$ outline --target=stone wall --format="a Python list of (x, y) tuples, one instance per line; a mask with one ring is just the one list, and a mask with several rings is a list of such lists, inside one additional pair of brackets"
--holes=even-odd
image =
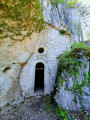
[[(45, 67), (44, 76), (44, 94), (50, 93), (53, 87), (55, 79), (57, 69), (57, 65), (58, 61), (56, 57), (65, 50), (65, 48), (69, 46), (70, 40), (69, 36), (61, 36), (57, 30), (53, 29), (50, 28), (50, 27), (47, 29), (42, 31), (38, 36), (37, 41), (35, 45), (35, 51), (31, 58), (29, 60), (24, 68), (22, 69), (20, 77), (20, 82), (23, 93), (24, 94), (27, 96), (34, 95), (34, 91), (35, 77), (35, 67), (38, 62), (42, 62), (43, 63)], [(38, 50), (40, 47), (44, 48), (44, 53), (38, 53)]]
[[(10, 39), (12, 38), (4, 38), (0, 39), (1, 46), (0, 47), (0, 106), (2, 106), (7, 103), (11, 101), (16, 100), (18, 101), (21, 95), (29, 96), (34, 95), (35, 69), (35, 67), (36, 63), (41, 62), (45, 65), (45, 84), (44, 82), (45, 86), (44, 92), (45, 94), (50, 93), (54, 84), (56, 71), (57, 71), (57, 65), (58, 61), (57, 61), (56, 57), (65, 50), (65, 48), (69, 46), (70, 41), (70, 37), (67, 35), (60, 35), (59, 31), (51, 27), (47, 26), (46, 26), (44, 30), (42, 32), (38, 33), (34, 33), (29, 37), (25, 37), (25, 33), (27, 34), (28, 30), (27, 32), (22, 31), (22, 38), (24, 35), (24, 39), (23, 40), (19, 40), (18, 38), (15, 40)], [(38, 48), (40, 47), (42, 47), (46, 50), (42, 54), (38, 53)]]

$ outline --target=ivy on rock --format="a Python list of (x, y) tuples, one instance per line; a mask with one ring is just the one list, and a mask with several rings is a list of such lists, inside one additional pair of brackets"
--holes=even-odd
[[(60, 87), (64, 87), (63, 86), (64, 81), (67, 81), (63, 79), (66, 77), (64, 76), (63, 78), (63, 73), (65, 73), (67, 78), (68, 75), (70, 79), (71, 76), (73, 83), (73, 88), (71, 88), (72, 94), (74, 94), (74, 102), (76, 103), (78, 102), (77, 99), (78, 96), (81, 105), (82, 105), (82, 101), (83, 89), (81, 89), (85, 86), (89, 87), (90, 89), (90, 69), (87, 74), (84, 70), (84, 72), (81, 71), (83, 69), (87, 69), (86, 68), (88, 64), (87, 65), (88, 60), (90, 63), (90, 47), (84, 46), (83, 43), (78, 43), (74, 42), (76, 43), (71, 44), (71, 50), (69, 49), (64, 52), (64, 53), (59, 56), (58, 57), (59, 61), (57, 73), (56, 78), (53, 94), (54, 95), (55, 95), (57, 90), (59, 90)], [(81, 74), (81, 72), (83, 73), (82, 78), (80, 79), (78, 79)]]

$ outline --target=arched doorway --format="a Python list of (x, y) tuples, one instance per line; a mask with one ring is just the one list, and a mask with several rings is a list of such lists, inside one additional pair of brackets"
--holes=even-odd
[(35, 80), (34, 91), (36, 91), (40, 90), (44, 91), (44, 64), (39, 62), (39, 63), (36, 64), (35, 71)]

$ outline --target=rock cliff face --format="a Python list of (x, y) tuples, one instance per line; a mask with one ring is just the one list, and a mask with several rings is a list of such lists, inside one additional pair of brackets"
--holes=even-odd
[(49, 0), (43, 0), (42, 4), (43, 12), (44, 19), (46, 22), (51, 24), (55, 26), (61, 30), (63, 30), (61, 29), (67, 30), (71, 33), (72, 37), (72, 41), (77, 41), (77, 43), (80, 39), (80, 35), (81, 33), (80, 30), (81, 32), (80, 25), (80, 14), (78, 10), (76, 9), (78, 8), (66, 8), (65, 4), (61, 4), (55, 5), (52, 4), (54, 3)]
[(54, 0), (42, 0), (42, 4), (43, 12), (44, 20), (48, 23), (52, 24), (60, 29), (64, 29), (69, 31), (72, 35), (72, 40), (75, 41), (90, 40), (90, 21), (89, 23), (90, 19), (90, 4), (89, 0), (82, 1), (82, 0), (81, 1), (81, 5), (78, 5), (81, 7), (71, 8), (65, 7), (65, 4), (61, 3), (63, 4), (59, 4), (55, 5), (54, 2)]
[[(75, 52), (78, 58), (76, 59), (80, 62), (79, 63), (80, 66), (79, 66), (77, 71), (75, 71), (74, 75), (72, 75), (71, 74), (69, 68), (68, 63), (66, 63), (64, 62), (60, 69), (63, 69), (63, 72), (61, 74), (61, 80), (63, 80), (62, 86), (59, 82), (59, 87), (56, 87), (56, 93), (54, 97), (56, 101), (59, 105), (61, 105), (68, 110), (74, 111), (78, 111), (82, 109), (85, 110), (90, 110), (90, 101), (89, 103), (90, 97), (90, 89), (89, 91), (90, 83), (89, 85), (90, 77), (90, 72), (89, 74), (90, 67), (89, 69), (90, 65), (90, 64), (87, 58), (84, 53), (86, 52), (83, 50), (79, 50), (81, 51)], [(62, 66), (64, 67), (64, 65), (68, 66), (68, 69), (64, 68), (62, 68)], [(77, 63), (74, 58), (75, 64), (76, 67), (78, 63)], [(75, 75), (77, 73), (77, 78)], [(73, 66), (74, 65), (70, 66), (73, 67)], [(78, 71), (78, 73), (76, 72)]]
[(80, 16), (82, 30), (83, 38), (85, 40), (90, 40), (90, 21), (89, 23), (90, 19), (90, 1), (89, 0), (85, 0), (84, 2), (83, 0), (83, 7), (82, 7), (78, 10), (80, 11), (80, 15), (81, 17)]
[(7, 103), (13, 100), (18, 99), (21, 95), (20, 86), (19, 75), (20, 77), (20, 72), (23, 66), (27, 61), (30, 57), (34, 51), (34, 45), (36, 41), (35, 37), (34, 39), (33, 37), (32, 40), (34, 42), (31, 42), (29, 38), (26, 38), (22, 41), (18, 41), (12, 40), (9, 38), (2, 38), (4, 39), (0, 39), (1, 43), (2, 41), (0, 48), (0, 106), (2, 106)]
[[(47, 64), (47, 69), (49, 66), (49, 69), (47, 70), (50, 80), (48, 85), (49, 91), (46, 87), (46, 93), (50, 93), (54, 84), (56, 71), (57, 71), (57, 65), (58, 61), (57, 61), (56, 57), (64, 51), (66, 47), (68, 47), (71, 41), (79, 41), (80, 39), (80, 15), (77, 9), (76, 8), (70, 9), (72, 8), (66, 8), (64, 4), (61, 4), (53, 6), (53, 2), (52, 4), (49, 0), (42, 0), (42, 7), (44, 19), (48, 25), (45, 27), (41, 33), (36, 33), (34, 32), (31, 36), (27, 37), (27, 35), (28, 31), (21, 31), (21, 35), (14, 35), (14, 40), (7, 36), (5, 39), (3, 36), (7, 35), (5, 34), (11, 34), (9, 35), (13, 34), (9, 32), (4, 32), (4, 34), (2, 35), (0, 34), (2, 37), (0, 37), (0, 106), (2, 106), (14, 100), (19, 100), (20, 96), (22, 96), (23, 95), (20, 93), (24, 92), (24, 95), (26, 91), (24, 91), (31, 87), (25, 82), (27, 75), (25, 71), (25, 68), (28, 68), (27, 70), (27, 74), (29, 71), (30, 67), (34, 61), (33, 62), (32, 58), (36, 58), (37, 61), (40, 61), (41, 57), (42, 59), (46, 58), (45, 59), (44, 61), (49, 64)], [(37, 53), (39, 47), (45, 47), (47, 52), (47, 57), (43, 55), (38, 56), (38, 55), (34, 53)], [(69, 34), (64, 35), (60, 35), (59, 32), (59, 30), (63, 30), (68, 31)], [(14, 24), (15, 23), (11, 21), (9, 24), (12, 23)], [(0, 11), (0, 15), (2, 12), (3, 11)], [(6, 19), (5, 21), (10, 21)], [(31, 72), (30, 75), (32, 74)], [(25, 73), (25, 77), (24, 75)]]

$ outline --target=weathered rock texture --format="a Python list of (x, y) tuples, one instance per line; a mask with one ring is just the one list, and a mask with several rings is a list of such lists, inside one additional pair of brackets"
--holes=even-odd
[(0, 106), (2, 106), (7, 103), (14, 99), (14, 100), (19, 98), (21, 95), (20, 87), (20, 83), (19, 79), (21, 68), (22, 68), (24, 63), (26, 63), (29, 58), (31, 55), (34, 49), (33, 45), (35, 41), (35, 38), (32, 43), (31, 41), (30, 43), (30, 39), (26, 37), (23, 41), (13, 40), (9, 39), (11, 38), (6, 38), (0, 39), (1, 44), (0, 49)]
[[(22, 94), (22, 92), (24, 96), (29, 96), (33, 95), (34, 91), (35, 69), (35, 67), (36, 63), (41, 62), (45, 65), (45, 85), (44, 92), (45, 94), (50, 93), (53, 87), (55, 79), (55, 75), (57, 70), (57, 65), (58, 61), (57, 61), (56, 57), (64, 51), (66, 47), (69, 47), (70, 42), (73, 41), (79, 41), (79, 36), (80, 26), (79, 17), (80, 17), (78, 12), (74, 7), (73, 9), (69, 8), (65, 8), (64, 4), (53, 6), (49, 0), (43, 0), (42, 3), (43, 13), (44, 19), (49, 25), (49, 26), (45, 27), (43, 31), (40, 33), (33, 33), (31, 36), (27, 37), (27, 35), (28, 31), (21, 31), (21, 35), (13, 35), (13, 33), (7, 32), (3, 33), (3, 35), (0, 34), (2, 36), (0, 39), (0, 106), (2, 106), (9, 102), (14, 100), (18, 100)], [(73, 35), (60, 35), (59, 33), (59, 29), (62, 30), (62, 29), (66, 30), (72, 34)], [(44, 49), (44, 53), (39, 55), (38, 50), (41, 47), (45, 48)], [(4, 37), (6, 34), (14, 36), (12, 40), (8, 35), (6, 38)], [(10, 21), (6, 19), (5, 21), (9, 22), (9, 24), (15, 24), (15, 22), (10, 22)], [(52, 23), (52, 27), (50, 27), (50, 23), (51, 25)]]
[[(44, 64), (45, 68), (44, 66), (44, 92), (45, 94), (50, 93), (50, 92), (52, 89), (54, 84), (56, 72), (57, 70), (57, 64), (58, 62), (56, 57), (61, 53), (64, 51), (66, 46), (68, 47), (70, 42), (70, 37), (66, 35), (64, 36), (59, 35), (59, 32), (57, 30), (53, 29), (50, 26), (48, 29), (44, 30), (39, 34), (38, 35), (36, 39), (37, 39), (37, 41), (34, 45), (35, 49), (34, 53), (28, 61), (24, 68), (22, 69), (20, 77), (20, 82), (21, 88), (23, 92), (23, 94), (25, 94), (27, 96), (33, 95), (34, 91), (35, 77), (35, 68), (36, 64), (40, 62)], [(38, 50), (41, 46), (44, 50), (44, 53), (39, 54)], [(34, 37), (36, 37), (35, 35)]]
[[(13, 100), (17, 100), (20, 98), (21, 94), (25, 96), (29, 96), (34, 95), (35, 74), (35, 67), (38, 62), (42, 62), (45, 66), (45, 75), (44, 92), (45, 94), (50, 93), (54, 84), (56, 71), (57, 71), (57, 65), (58, 61), (57, 61), (56, 57), (65, 50), (65, 48), (69, 46), (70, 40), (70, 36), (66, 35), (61, 36), (59, 32), (55, 29), (51, 27), (47, 26), (46, 26), (44, 30), (42, 32), (38, 33), (34, 33), (29, 37), (24, 37), (24, 40), (15, 40), (11, 40), (11, 38), (4, 38), (0, 39), (1, 44), (0, 51), (0, 106), (2, 106), (7, 103)], [(38, 54), (38, 50), (41, 46), (42, 47), (44, 48), (44, 53), (40, 54), (39, 52)], [(23, 31), (22, 33), (22, 37), (25, 36), (25, 33), (28, 33)]]
[(83, 44), (86, 46), (90, 46), (90, 41), (85, 41)]
[(82, 31), (83, 39), (86, 40), (90, 40), (90, 1), (88, 0), (83, 0), (83, 6), (79, 9), (80, 13), (80, 18)]
[[(83, 84), (85, 80), (86, 79), (84, 75), (85, 74), (89, 75), (88, 74), (88, 72), (90, 68), (89, 69), (89, 65), (90, 67), (89, 62), (87, 58), (84, 54), (85, 51), (81, 50), (81, 52), (78, 52), (76, 53), (78, 57), (78, 61), (82, 63), (81, 64), (78, 68), (80, 73), (79, 75), (77, 74), (76, 82), (78, 85), (78, 87), (77, 89), (74, 89), (75, 85), (74, 84), (75, 78), (74, 80), (75, 76), (71, 76), (70, 73), (69, 69), (64, 69), (61, 75), (61, 80), (63, 80), (63, 86), (61, 86), (60, 83), (58, 88), (56, 88), (56, 95), (54, 97), (56, 101), (59, 105), (61, 105), (68, 110), (72, 110), (70, 111), (74, 110), (75, 111), (83, 109), (86, 110), (90, 110), (90, 89), (87, 85), (87, 84), (86, 82), (83, 86), (82, 82)], [(66, 65), (68, 65), (67, 62)], [(80, 88), (81, 86), (81, 89), (78, 89)], [(63, 64), (65, 64), (64, 62)]]
[(57, 6), (54, 2), (54, 0), (42, 0), (42, 4), (43, 12), (44, 20), (48, 23), (52, 24), (60, 29), (68, 30), (71, 34), (72, 36), (72, 40), (75, 41), (90, 40), (90, 21), (89, 23), (90, 19), (90, 1), (88, 0), (80, 0), (81, 4), (74, 8), (73, 6), (73, 8), (69, 8), (64, 5), (66, 4), (61, 3), (63, 4), (57, 4)]
[(50, 2), (50, 0), (43, 0), (42, 6), (43, 10), (43, 13), (44, 19), (46, 22), (51, 24), (62, 30), (62, 29), (67, 30), (72, 34), (72, 40), (75, 41), (79, 41), (80, 39), (80, 33), (81, 35), (80, 29), (81, 31), (80, 26), (80, 14), (78, 10), (76, 9), (78, 8), (66, 8), (65, 4), (63, 4), (53, 5), (53, 2)]

